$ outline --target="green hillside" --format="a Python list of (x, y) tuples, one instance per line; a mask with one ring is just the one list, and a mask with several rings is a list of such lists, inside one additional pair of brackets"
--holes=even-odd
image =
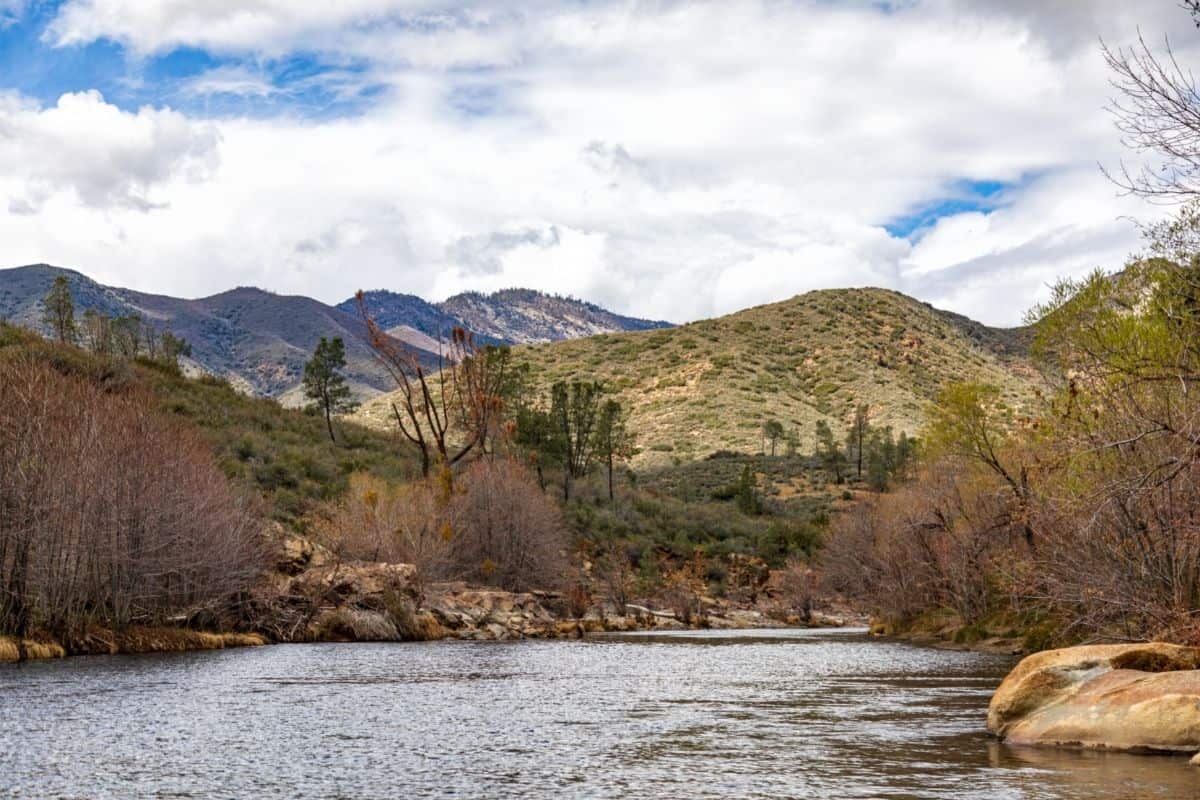
[[(641, 451), (634, 464), (642, 468), (703, 457), (717, 450), (759, 452), (762, 422), (776, 418), (797, 435), (802, 450), (812, 448), (815, 422), (825, 418), (837, 432), (844, 429), (857, 403), (869, 404), (872, 423), (915, 434), (924, 423), (924, 410), (942, 384), (974, 379), (1000, 385), (1004, 400), (1018, 407), (1030, 396), (1035, 375), (1026, 357), (1029, 331), (993, 329), (892, 291), (877, 289), (819, 290), (782, 302), (664, 330), (599, 335), (585, 339), (518, 348), (515, 358), (532, 366), (534, 379), (543, 389), (558, 380), (599, 379), (614, 389), (631, 412), (631, 428), (636, 432)], [(365, 405), (359, 416), (371, 425), (387, 425), (385, 398)]]
[(349, 475), (360, 471), (390, 480), (406, 480), (416, 473), (417, 466), (408, 453), (397, 449), (391, 436), (343, 420), (337, 423), (339, 442), (330, 442), (323, 420), (316, 415), (281, 406), (275, 399), (248, 396), (223, 379), (207, 376), (188, 378), (169, 366), (144, 359), (130, 361), (98, 357), (76, 348), (45, 341), (29, 330), (0, 322), (0, 375), (9, 359), (30, 359), (50, 364), (59, 372), (92, 381), (115, 393), (139, 393), (149, 398), (154, 407), (199, 429), (210, 443), (221, 468), (236, 485), (261, 497), (263, 514), (296, 529), (304, 529), (322, 503), (339, 496), (347, 489)]

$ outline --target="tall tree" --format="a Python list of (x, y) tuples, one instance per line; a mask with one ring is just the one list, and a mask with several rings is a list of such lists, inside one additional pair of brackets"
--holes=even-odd
[(1005, 482), (1015, 503), (1015, 517), (1028, 544), (1033, 545), (1035, 536), (1029, 514), (1033, 497), (1028, 464), (1021, 458), (1014, 456), (1007, 447), (1012, 420), (1011, 412), (1000, 402), (1000, 392), (997, 387), (986, 384), (964, 382), (948, 385), (942, 389), (928, 411), (927, 439), (934, 454), (963, 458), (983, 465)]
[(93, 309), (86, 309), (84, 314), (82, 330), (84, 343), (91, 352), (98, 355), (109, 355), (112, 349), (113, 337), (110, 318)]
[(854, 416), (847, 437), (847, 459), (856, 466), (856, 478), (861, 479), (863, 475), (866, 448), (870, 434), (869, 407), (865, 404), (861, 404), (856, 407)]
[(360, 290), (356, 295), (356, 304), (368, 330), (367, 342), (396, 385), (399, 392), (391, 407), (400, 432), (420, 452), (423, 475), (429, 476), (435, 458), (448, 470), (472, 453), (486, 451), (488, 436), (495, 432), (503, 411), (503, 394), (508, 381), (509, 350), (505, 348), (477, 347), (473, 334), (460, 327), (453, 328), (449, 343), (440, 343), (436, 369), (429, 368), (414, 349), (391, 336), (378, 325), (368, 310), (365, 294)]
[(764, 440), (770, 442), (770, 454), (773, 458), (776, 454), (777, 443), (784, 437), (784, 427), (777, 419), (770, 419), (764, 422), (762, 429)]
[(739, 510), (746, 514), (756, 515), (761, 514), (763, 509), (762, 498), (758, 490), (756, 478), (749, 464), (745, 464), (736, 486), (735, 501)]
[(176, 336), (169, 330), (163, 330), (160, 339), (160, 356), (163, 362), (173, 367), (178, 367), (180, 358), (192, 356), (192, 346), (186, 339)]
[(53, 332), (58, 342), (66, 344), (73, 344), (77, 337), (77, 332), (74, 314), (74, 304), (68, 280), (65, 276), (58, 276), (54, 280), (50, 290), (44, 299), (44, 320), (46, 324)]
[(345, 413), (356, 407), (349, 388), (341, 371), (346, 366), (344, 342), (339, 336), (331, 340), (321, 337), (310, 360), (304, 365), (303, 388), (305, 396), (314, 402), (309, 406), (323, 413), (331, 441), (337, 442), (331, 418), (336, 414)]
[(830, 427), (825, 420), (819, 420), (815, 425), (816, 441), (815, 456), (829, 475), (834, 477), (835, 483), (842, 484), (844, 480), (844, 472), (846, 464), (846, 459), (834, 436)]
[(574, 381), (570, 383), (560, 382), (553, 385), (551, 393), (551, 420), (562, 451), (564, 471), (563, 486), (564, 499), (569, 501), (571, 481), (585, 476), (593, 466), (596, 452), (596, 439), (594, 433), (600, 413), (600, 403), (604, 388), (597, 382)]
[(614, 484), (614, 468), (616, 460), (629, 457), (632, 446), (631, 436), (627, 428), (622, 407), (618, 401), (609, 398), (601, 407), (596, 430), (596, 450), (599, 457), (605, 462), (607, 469), (608, 496), (611, 503), (615, 499)]

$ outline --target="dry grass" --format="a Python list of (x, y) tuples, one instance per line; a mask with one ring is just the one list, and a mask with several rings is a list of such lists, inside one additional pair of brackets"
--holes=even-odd
[(20, 651), (17, 641), (8, 637), (0, 636), (0, 663), (12, 663), (20, 660)]

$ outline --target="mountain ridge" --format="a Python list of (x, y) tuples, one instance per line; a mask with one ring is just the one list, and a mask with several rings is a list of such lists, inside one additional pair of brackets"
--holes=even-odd
[[(108, 316), (136, 314), (160, 329), (168, 329), (192, 343), (191, 367), (226, 378), (246, 392), (277, 398), (288, 404), (301, 404), (300, 386), (304, 365), (320, 338), (340, 337), (346, 342), (347, 378), (356, 395), (365, 399), (390, 389), (393, 384), (365, 342), (366, 327), (352, 298), (333, 307), (307, 296), (278, 294), (254, 286), (239, 286), (206, 297), (186, 299), (100, 284), (79, 270), (42, 263), (0, 270), (0, 317), (45, 332), (42, 316), (42, 301), (57, 276), (66, 277), (77, 307), (77, 317), (90, 308)], [(453, 326), (471, 328), (482, 344), (508, 344), (514, 342), (473, 326), (414, 295), (378, 290), (366, 293), (369, 311), (389, 334), (411, 346), (427, 364), (437, 363), (439, 346)], [(587, 328), (641, 324), (659, 324), (623, 317), (576, 299), (554, 298), (562, 322), (556, 326), (554, 312), (541, 315), (541, 336), (559, 339), (579, 334), (582, 318), (599, 319)], [(524, 297), (552, 297), (533, 290), (520, 290)], [(517, 317), (526, 311), (514, 310)]]

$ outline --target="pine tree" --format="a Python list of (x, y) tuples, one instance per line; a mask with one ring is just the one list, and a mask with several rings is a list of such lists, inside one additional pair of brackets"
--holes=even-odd
[(777, 420), (772, 419), (765, 421), (762, 428), (764, 439), (770, 442), (770, 454), (773, 458), (776, 454), (776, 449), (778, 441), (784, 437), (784, 426)]
[(846, 452), (848, 460), (856, 466), (856, 478), (862, 479), (863, 474), (867, 441), (871, 432), (869, 421), (869, 406), (862, 404), (856, 407), (854, 417), (847, 438), (847, 445)]
[(836, 484), (842, 484), (844, 480), (843, 472), (846, 465), (846, 457), (838, 445), (828, 424), (825, 420), (819, 420), (816, 424), (816, 438), (817, 442), (815, 455), (828, 474), (834, 478)]
[(77, 336), (76, 325), (74, 315), (74, 304), (68, 281), (65, 276), (59, 276), (54, 279), (51, 289), (44, 299), (44, 320), (47, 326), (54, 332), (55, 336), (60, 343), (69, 344), (75, 343)]
[(304, 369), (303, 386), (305, 396), (314, 402), (309, 406), (323, 413), (331, 441), (336, 442), (332, 421), (333, 415), (351, 411), (358, 405), (352, 398), (350, 389), (340, 371), (346, 366), (344, 342), (339, 336), (327, 341), (323, 336), (317, 345), (312, 359), (306, 362)]
[(607, 471), (609, 501), (615, 501), (614, 485), (614, 462), (620, 458), (627, 458), (632, 452), (632, 438), (626, 427), (623, 409), (618, 401), (610, 399), (604, 402), (601, 408), (596, 429), (596, 453), (606, 463)]
[(748, 463), (744, 468), (738, 482), (735, 495), (735, 499), (738, 509), (743, 513), (756, 515), (762, 513), (762, 500), (759, 494), (755, 478)]

